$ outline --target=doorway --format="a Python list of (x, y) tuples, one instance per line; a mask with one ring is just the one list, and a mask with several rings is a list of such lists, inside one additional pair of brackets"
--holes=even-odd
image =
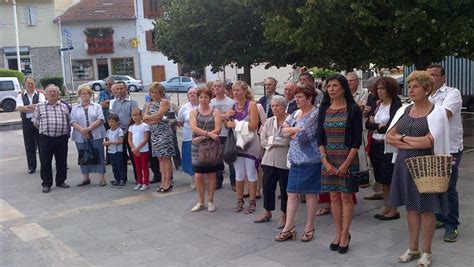
[(98, 79), (104, 79), (108, 77), (109, 75), (108, 60), (106, 59), (97, 59)]
[(165, 66), (163, 65), (153, 65), (152, 67), (151, 65), (152, 77), (152, 81), (154, 82), (158, 82), (165, 81), (166, 79)]

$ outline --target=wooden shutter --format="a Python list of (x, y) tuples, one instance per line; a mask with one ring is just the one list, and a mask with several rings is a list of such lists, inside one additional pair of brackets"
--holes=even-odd
[(146, 43), (147, 51), (154, 51), (153, 46), (153, 35), (152, 30), (150, 30), (145, 32), (146, 34)]

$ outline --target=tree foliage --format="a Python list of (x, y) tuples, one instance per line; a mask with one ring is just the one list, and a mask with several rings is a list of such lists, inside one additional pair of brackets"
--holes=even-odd
[(158, 19), (155, 27), (157, 47), (167, 56), (177, 62), (197, 66), (211, 65), (215, 71), (228, 64), (244, 67), (246, 79), (250, 83), (250, 67), (255, 64), (266, 63), (277, 66), (291, 65), (326, 68), (341, 70), (368, 69), (371, 62), (378, 67), (389, 67), (414, 64), (420, 69), (433, 62), (437, 62), (450, 54), (474, 59), (474, 0), (422, 0), (400, 1), (372, 0), (357, 1), (347, 0), (223, 0), (161, 0), (166, 15)]
[(389, 1), (373, 0), (369, 1), (331, 0), (277, 0), (268, 5), (264, 16), (265, 34), (267, 38), (279, 43), (291, 44), (304, 54), (303, 63), (310, 66), (329, 67), (345, 70), (356, 68), (367, 69), (370, 63), (374, 63), (379, 66), (388, 67), (405, 64), (409, 65), (414, 64), (419, 68), (424, 68), (428, 64), (442, 60), (445, 56), (452, 55), (474, 58), (474, 1), (464, 0), (453, 0), (449, 1), (437, 0)]
[(254, 4), (253, 0), (224, 0), (220, 1), (210, 0), (172, 0), (165, 3), (165, 16), (157, 20), (155, 30), (157, 34), (156, 44), (165, 55), (177, 62), (200, 66), (211, 65), (215, 71), (228, 64), (234, 64), (238, 67), (243, 67), (248, 82), (250, 82), (250, 69), (251, 65), (266, 61), (269, 48), (263, 37), (264, 30), (260, 16), (255, 14)]

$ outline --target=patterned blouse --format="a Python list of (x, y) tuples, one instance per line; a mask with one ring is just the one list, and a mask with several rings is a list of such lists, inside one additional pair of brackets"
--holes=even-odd
[(321, 162), (319, 147), (316, 138), (317, 125), (318, 109), (316, 108), (304, 117), (296, 121), (297, 113), (302, 111), (296, 110), (292, 115), (287, 118), (286, 123), (291, 127), (296, 127), (301, 128), (301, 131), (296, 135), (296, 139), (291, 139), (289, 151), (288, 158), (291, 164), (302, 165), (315, 164)]

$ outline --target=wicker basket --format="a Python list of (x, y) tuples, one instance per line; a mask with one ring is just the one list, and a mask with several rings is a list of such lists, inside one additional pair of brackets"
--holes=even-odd
[(409, 171), (420, 193), (443, 193), (447, 191), (451, 174), (452, 160), (452, 156), (421, 156), (419, 157), (414, 157), (406, 159), (405, 161)]

